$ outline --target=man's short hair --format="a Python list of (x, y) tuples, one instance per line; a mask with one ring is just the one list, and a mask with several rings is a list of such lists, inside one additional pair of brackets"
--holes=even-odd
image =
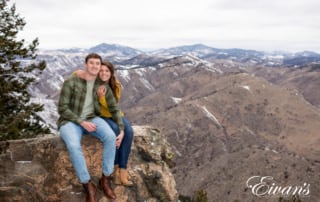
[(99, 59), (102, 64), (102, 58), (99, 54), (93, 53), (91, 53), (87, 55), (85, 59), (85, 63), (87, 63), (89, 59), (94, 58), (95, 59)]

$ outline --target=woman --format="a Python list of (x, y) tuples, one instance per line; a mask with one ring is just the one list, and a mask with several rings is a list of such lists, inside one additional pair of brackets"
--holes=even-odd
[[(115, 166), (113, 175), (114, 177), (114, 183), (118, 185), (132, 186), (133, 184), (128, 174), (127, 168), (127, 164), (129, 156), (131, 150), (131, 146), (133, 138), (133, 130), (129, 121), (124, 117), (121, 111), (122, 118), (125, 128), (123, 133), (119, 128), (116, 122), (112, 119), (112, 115), (109, 111), (105, 96), (106, 92), (106, 88), (104, 86), (100, 86), (97, 92), (101, 106), (101, 116), (110, 126), (117, 136), (116, 141), (116, 147)], [(120, 101), (121, 93), (121, 85), (119, 81), (115, 78), (114, 71), (114, 67), (112, 63), (108, 61), (102, 63), (101, 69), (99, 73), (99, 78), (110, 86), (115, 97), (118, 103)], [(77, 76), (81, 77), (82, 70), (76, 71)]]

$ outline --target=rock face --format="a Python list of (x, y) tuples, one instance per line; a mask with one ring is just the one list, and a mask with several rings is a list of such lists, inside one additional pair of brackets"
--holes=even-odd
[[(85, 201), (85, 194), (76, 176), (69, 159), (69, 155), (64, 143), (59, 136), (47, 136), (42, 138), (17, 140), (17, 141), (0, 142), (1, 155), (0, 156), (0, 201)], [(130, 187), (119, 186), (113, 185), (117, 197), (117, 201), (178, 201), (178, 195), (175, 180), (171, 173), (168, 165), (173, 166), (173, 152), (159, 130), (145, 126), (134, 126), (134, 139), (128, 165), (129, 172), (134, 182), (134, 186)], [(87, 165), (93, 181), (96, 185), (101, 175), (101, 168), (102, 146), (101, 142), (93, 137), (88, 135), (84, 135), (82, 141), (84, 155), (87, 161)], [(98, 188), (98, 201), (109, 201)]]

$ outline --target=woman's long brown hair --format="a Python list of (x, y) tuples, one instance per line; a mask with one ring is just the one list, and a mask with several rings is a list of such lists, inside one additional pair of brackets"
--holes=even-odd
[(115, 70), (114, 65), (110, 62), (106, 60), (104, 61), (100, 64), (105, 66), (110, 70), (111, 76), (108, 83), (109, 83), (109, 85), (111, 88), (113, 93), (116, 98), (117, 102), (119, 102), (117, 95), (116, 97), (116, 92), (117, 84), (116, 86), (117, 81), (114, 74)]

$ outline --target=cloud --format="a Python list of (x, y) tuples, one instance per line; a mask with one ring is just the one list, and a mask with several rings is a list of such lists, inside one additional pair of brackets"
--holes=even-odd
[[(145, 0), (127, 1), (121, 0), (115, 1), (95, 0), (91, 1), (81, 0), (71, 0), (63, 2), (52, 0), (15, 0), (18, 11), (26, 18), (27, 25), (22, 36), (28, 38), (40, 37), (40, 48), (90, 47), (102, 42), (113, 43), (118, 43), (144, 49), (153, 49), (193, 43), (203, 43), (214, 47), (231, 48), (252, 48), (260, 50), (272, 50), (280, 48), (293, 51), (306, 49), (320, 51), (319, 37), (320, 33), (320, 25), (316, 22), (320, 21), (320, 15), (317, 10), (320, 6), (320, 2), (313, 0), (285, 0), (281, 1), (275, 0), (250, 0), (246, 1), (238, 0), (197, 0), (177, 0), (173, 1), (169, 0), (155, 1)], [(273, 43), (274, 47), (269, 44), (273, 41), (278, 41), (281, 46)]]

